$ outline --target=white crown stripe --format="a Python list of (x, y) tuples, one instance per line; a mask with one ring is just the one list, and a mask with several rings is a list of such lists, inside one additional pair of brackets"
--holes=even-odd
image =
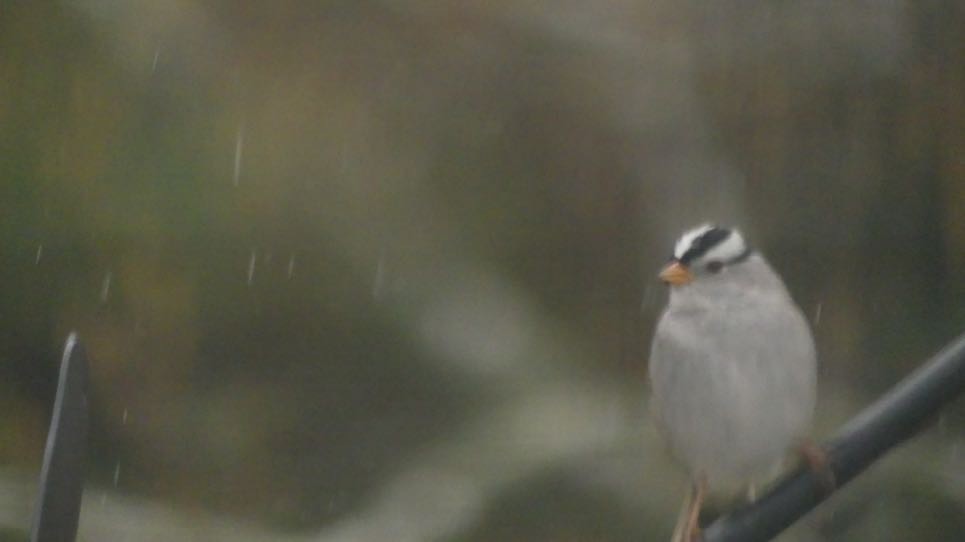
[[(746, 252), (747, 246), (740, 232), (733, 228), (726, 237), (715, 245), (710, 247), (695, 260), (700, 261), (706, 261), (717, 260), (725, 262), (736, 259)], [(716, 227), (711, 224), (703, 224), (684, 233), (675, 245), (674, 258), (681, 258), (707, 233)]]
[(674, 258), (681, 258), (684, 254), (692, 245), (695, 240), (713, 228), (712, 224), (706, 223), (708, 224), (703, 224), (683, 234), (676, 244), (674, 251)]

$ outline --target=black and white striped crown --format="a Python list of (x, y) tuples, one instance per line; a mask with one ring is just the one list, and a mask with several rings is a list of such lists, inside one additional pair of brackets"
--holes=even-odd
[(710, 224), (704, 224), (684, 233), (677, 242), (674, 249), (673, 259), (685, 265), (698, 261), (714, 261), (726, 264), (740, 261), (744, 259), (750, 254), (750, 250), (743, 237), (737, 229), (725, 228)]

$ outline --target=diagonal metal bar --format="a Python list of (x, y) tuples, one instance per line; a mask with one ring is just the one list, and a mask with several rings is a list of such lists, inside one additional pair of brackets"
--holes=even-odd
[(87, 382), (88, 365), (86, 354), (75, 333), (71, 333), (67, 340), (60, 368), (57, 392), (42, 465), (39, 495), (34, 515), (30, 538), (31, 542), (70, 542), (75, 540), (77, 530), (85, 470), (88, 425)]
[[(912, 436), (942, 408), (965, 390), (965, 335), (962, 335), (849, 422), (830, 440), (824, 445), (839, 487), (852, 479), (890, 449)], [(821, 488), (819, 480), (806, 469), (802, 468), (790, 474), (759, 500), (717, 520), (704, 531), (703, 542), (753, 542), (770, 540), (829, 496)]]

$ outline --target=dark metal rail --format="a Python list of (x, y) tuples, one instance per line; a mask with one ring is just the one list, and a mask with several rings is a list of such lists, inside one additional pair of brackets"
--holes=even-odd
[(88, 367), (86, 354), (76, 335), (72, 333), (67, 340), (60, 368), (57, 392), (42, 465), (39, 494), (30, 535), (30, 542), (70, 542), (76, 539), (85, 471), (88, 429), (87, 379)]

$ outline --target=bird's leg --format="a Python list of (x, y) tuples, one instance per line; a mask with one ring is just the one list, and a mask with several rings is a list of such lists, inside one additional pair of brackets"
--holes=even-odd
[(684, 531), (693, 503), (694, 494), (692, 488), (684, 500), (677, 518), (671, 540), (671, 542), (691, 542), (684, 539)]
[(698, 540), (699, 532), (699, 528), (698, 521), (703, 500), (705, 496), (707, 487), (706, 478), (702, 475), (698, 475), (694, 480), (693, 484), (681, 510), (670, 542), (694, 542)]
[(707, 484), (706, 477), (702, 475), (698, 475), (694, 482), (693, 486), (690, 506), (683, 533), (683, 540), (686, 542), (696, 542), (699, 538), (700, 531), (699, 522), (700, 513), (707, 490)]
[(822, 489), (826, 494), (830, 494), (836, 489), (837, 485), (836, 477), (831, 467), (830, 460), (826, 451), (818, 445), (809, 440), (803, 440), (798, 447), (798, 452), (811, 471), (817, 478)]

